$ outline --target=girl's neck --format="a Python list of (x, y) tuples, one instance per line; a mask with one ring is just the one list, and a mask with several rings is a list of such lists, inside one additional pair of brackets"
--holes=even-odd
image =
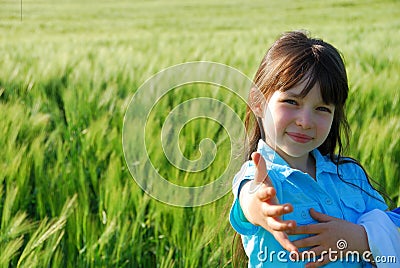
[(316, 163), (315, 159), (311, 153), (309, 153), (308, 161), (307, 166), (307, 171), (304, 172), (308, 173), (315, 181), (316, 179)]
[(316, 179), (316, 162), (311, 152), (306, 155), (302, 157), (291, 157), (286, 155), (282, 155), (281, 153), (277, 151), (277, 152), (289, 165), (291, 167), (299, 170), (310, 175), (313, 179)]

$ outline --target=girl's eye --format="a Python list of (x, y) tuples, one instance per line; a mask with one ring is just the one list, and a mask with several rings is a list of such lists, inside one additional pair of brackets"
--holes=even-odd
[(317, 110), (325, 112), (331, 113), (331, 109), (330, 109), (327, 107), (318, 107)]
[(297, 105), (297, 102), (295, 100), (289, 99), (285, 99), (287, 100), (283, 100), (283, 102), (294, 105)]

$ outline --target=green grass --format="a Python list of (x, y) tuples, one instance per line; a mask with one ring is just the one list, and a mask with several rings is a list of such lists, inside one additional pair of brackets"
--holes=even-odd
[[(197, 208), (172, 207), (152, 199), (141, 190), (131, 177), (124, 160), (121, 140), (124, 114), (135, 91), (152, 75), (172, 65), (188, 61), (204, 60), (219, 62), (235, 67), (252, 78), (265, 51), (282, 31), (307, 28), (313, 36), (321, 37), (337, 46), (345, 56), (351, 89), (347, 110), (353, 132), (348, 154), (360, 160), (371, 175), (396, 203), (400, 206), (400, 140), (398, 136), (400, 129), (400, 60), (400, 41), (398, 33), (400, 28), (400, 4), (396, 1), (245, 1), (64, 1), (23, 1), (23, 14), (21, 22), (19, 1), (2, 0), (0, 11), (0, 148), (0, 266), (41, 267), (214, 267), (231, 266), (231, 247), (233, 236), (227, 217), (232, 198), (230, 194), (213, 203)], [(169, 111), (181, 101), (198, 96), (198, 91), (188, 88), (160, 101), (149, 121), (147, 141), (150, 147), (150, 156), (164, 175), (183, 179), (178, 182), (187, 185), (198, 185), (216, 178), (225, 168), (225, 155), (231, 153), (228, 135), (213, 122), (193, 121), (183, 129), (179, 141), (187, 157), (193, 159), (199, 156), (198, 145), (203, 138), (211, 138), (219, 145), (214, 168), (193, 175), (174, 169), (159, 152), (160, 128)], [(210, 88), (203, 90), (206, 97), (223, 97)], [(243, 114), (237, 99), (229, 97), (226, 102), (237, 106), (238, 114)]]

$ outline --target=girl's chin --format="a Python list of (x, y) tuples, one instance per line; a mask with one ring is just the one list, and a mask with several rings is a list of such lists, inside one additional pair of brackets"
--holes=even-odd
[(299, 158), (303, 157), (308, 156), (308, 154), (313, 150), (292, 150), (289, 148), (284, 148), (278, 149), (277, 147), (277, 152), (280, 153), (282, 153), (289, 157), (294, 158)]

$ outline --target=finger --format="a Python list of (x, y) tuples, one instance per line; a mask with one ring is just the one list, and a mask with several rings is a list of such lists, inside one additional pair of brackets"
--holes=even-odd
[(317, 236), (310, 236), (312, 237), (308, 237), (294, 241), (293, 243), (296, 247), (300, 248), (309, 247), (317, 246), (319, 245), (321, 241), (318, 241), (321, 239)]
[(268, 186), (273, 186), (273, 185), (268, 176), (267, 173), (266, 163), (264, 159), (261, 155), (261, 154), (257, 152), (253, 152), (251, 156), (256, 166), (256, 169), (254, 181), (255, 184), (265, 183)]
[(261, 208), (262, 210), (263, 215), (269, 217), (279, 217), (285, 214), (291, 213), (293, 210), (293, 208), (291, 204), (276, 205), (272, 205), (267, 203), (263, 203)]
[(336, 218), (323, 213), (318, 212), (314, 209), (312, 207), (309, 211), (311, 217), (319, 222), (326, 222), (336, 220), (338, 219)]
[(290, 252), (297, 252), (298, 254), (298, 248), (289, 240), (287, 235), (283, 232), (272, 232), (272, 233), (274, 237), (279, 243), (282, 247)]
[(289, 234), (293, 235), (296, 234), (318, 234), (322, 232), (322, 230), (323, 226), (321, 224), (317, 223), (318, 224), (313, 224), (298, 226), (297, 227), (290, 230)]
[[(322, 252), (326, 252), (326, 250), (323, 246), (319, 245), (320, 246), (316, 246), (308, 250), (307, 251), (307, 252), (311, 252), (311, 257), (314, 257), (314, 255), (316, 259), (321, 258), (324, 256), (321, 256)], [(318, 255), (318, 258), (317, 257)]]
[[(275, 189), (273, 187), (269, 187), (265, 185), (261, 185), (257, 192), (257, 196), (261, 201), (276, 201), (275, 199), (276, 193)], [(268, 202), (270, 203), (272, 202)]]
[(265, 221), (265, 223), (263, 227), (267, 230), (271, 232), (274, 231), (284, 231), (286, 232), (296, 227), (296, 222), (293, 220), (283, 221), (278, 218), (268, 217), (267, 217)]

